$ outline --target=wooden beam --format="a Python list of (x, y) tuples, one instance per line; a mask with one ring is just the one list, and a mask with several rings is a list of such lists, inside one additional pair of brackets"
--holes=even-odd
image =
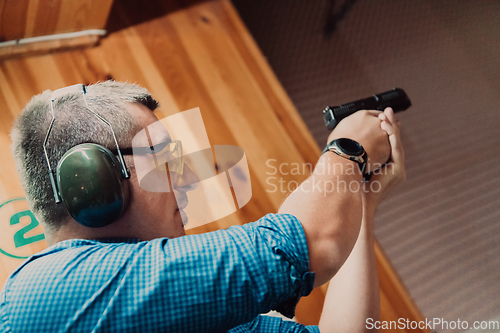
[[(83, 35), (71, 38), (61, 38), (41, 40), (37, 41), (37, 38), (33, 38), (34, 42), (26, 42), (26, 39), (18, 41), (14, 41), (0, 44), (0, 59), (5, 58), (13, 58), (21, 56), (30, 56), (50, 53), (53, 52), (77, 48), (96, 46), (102, 36), (98, 34), (91, 34)], [(47, 38), (51, 36), (43, 36)]]
[(113, 2), (113, 0), (81, 0), (77, 1), (73, 0), (68, 1), (64, 0), (48, 0), (44, 1), (34, 0), (18, 0), (12, 1), (4, 0), (0, 0), (0, 41), (5, 41), (16, 40), (29, 37), (42, 36), (86, 30), (91, 29), (101, 29), (105, 28)]

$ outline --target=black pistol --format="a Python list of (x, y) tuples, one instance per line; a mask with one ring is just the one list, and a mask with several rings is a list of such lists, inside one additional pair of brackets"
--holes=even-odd
[(326, 127), (330, 130), (333, 130), (342, 119), (360, 110), (378, 110), (383, 111), (385, 108), (390, 107), (396, 112), (404, 111), (411, 106), (411, 102), (403, 89), (399, 88), (394, 88), (394, 89), (363, 99), (338, 106), (334, 106), (332, 107), (328, 106), (323, 110), (323, 114)]

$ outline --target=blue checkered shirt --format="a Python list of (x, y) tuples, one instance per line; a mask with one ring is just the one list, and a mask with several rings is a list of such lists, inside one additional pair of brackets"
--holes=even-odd
[(299, 221), (294, 216), (269, 214), (256, 222), (204, 234), (186, 236), (172, 239), (162, 238), (150, 241), (128, 240), (69, 240), (60, 242), (31, 257), (8, 278), (0, 294), (0, 332), (197, 332), (319, 332), (317, 326), (306, 326), (261, 314), (274, 309), (291, 318), (299, 298), (311, 293), (315, 274), (308, 271), (308, 252), (304, 232)]

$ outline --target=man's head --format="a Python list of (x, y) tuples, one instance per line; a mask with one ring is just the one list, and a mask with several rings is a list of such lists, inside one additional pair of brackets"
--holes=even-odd
[[(43, 145), (52, 117), (51, 110), (51, 91), (47, 91), (34, 97), (26, 106), (17, 120), (12, 131), (12, 148), (17, 168), (30, 208), (43, 225), (46, 231), (56, 232), (66, 225), (75, 223), (68, 214), (63, 204), (56, 204), (50, 183)], [(156, 109), (158, 104), (147, 90), (136, 85), (108, 81), (88, 86), (86, 96), (88, 107), (103, 117), (111, 124), (120, 148), (129, 147), (135, 134), (145, 127), (157, 120), (152, 111)], [(53, 104), (55, 119), (46, 147), (50, 163), (53, 169), (66, 151), (80, 143), (96, 143), (112, 150), (116, 147), (109, 127), (88, 110), (80, 93), (71, 93), (55, 100)], [(141, 214), (140, 211), (147, 211), (150, 204), (159, 204), (163, 201), (166, 206), (177, 206), (172, 194), (153, 194), (143, 193), (139, 196), (140, 189), (134, 176), (134, 168), (133, 159), (126, 155), (125, 160), (132, 174), (130, 181), (132, 186), (130, 194), (134, 207), (128, 210), (131, 216), (136, 219), (148, 218), (151, 213)], [(166, 205), (165, 200), (170, 201)]]

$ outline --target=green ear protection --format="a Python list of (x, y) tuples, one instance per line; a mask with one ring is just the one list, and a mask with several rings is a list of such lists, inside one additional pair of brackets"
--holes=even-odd
[[(85, 96), (86, 90), (84, 85), (80, 84), (56, 90), (52, 93), (51, 102), (52, 119), (44, 143), (44, 150), (49, 170), (49, 175), (56, 203), (63, 202), (69, 214), (79, 223), (87, 227), (97, 228), (106, 226), (118, 219), (125, 209), (128, 203), (129, 192), (128, 183), (124, 180), (130, 178), (130, 174), (127, 169), (118, 145), (115, 134), (110, 124), (101, 116), (89, 109)], [(67, 151), (58, 163), (56, 171), (56, 180), (47, 155), (46, 144), (55, 119), (53, 107), (53, 103), (58, 97), (75, 92), (82, 93), (88, 110), (105, 123), (111, 130), (117, 149), (119, 161), (111, 151), (100, 145), (92, 143), (84, 143), (76, 146)]]

